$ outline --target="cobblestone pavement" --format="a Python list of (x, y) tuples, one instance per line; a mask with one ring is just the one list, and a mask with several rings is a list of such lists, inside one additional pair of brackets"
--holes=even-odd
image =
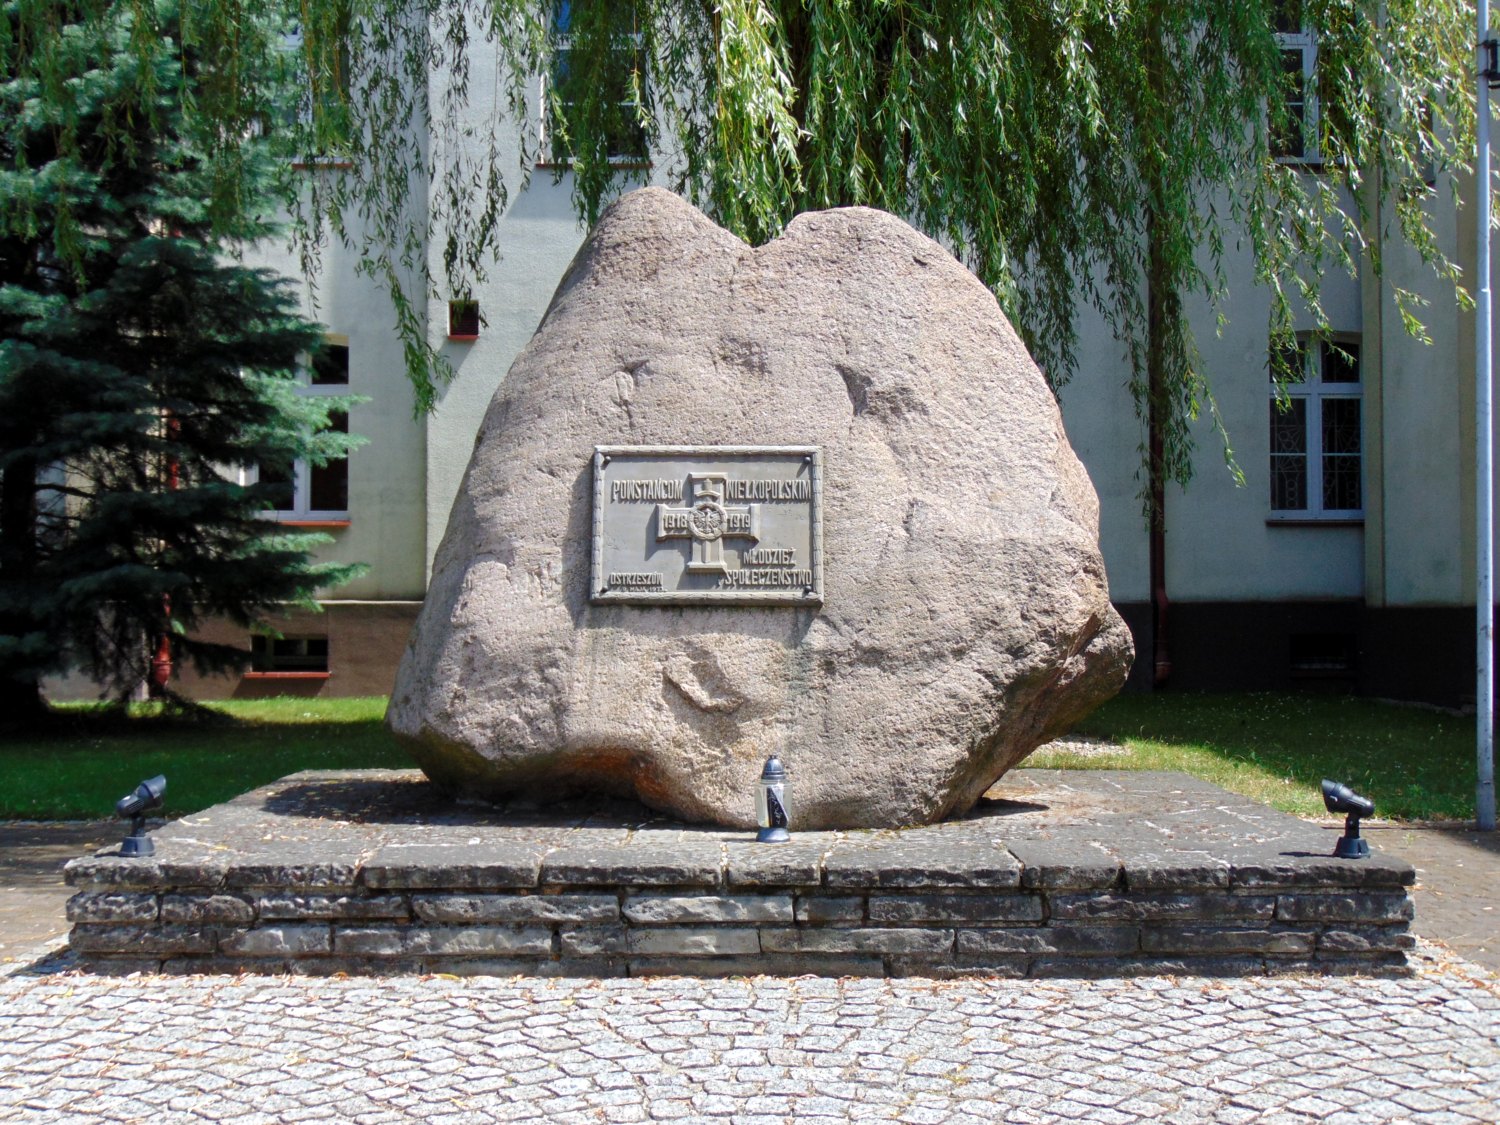
[(1495, 1122), (1500, 1104), (1500, 1000), (1493, 978), (1424, 945), (1422, 971), (1414, 978), (1073, 981), (842, 980), (810, 978), (563, 980), (480, 978), (100, 977), (34, 970), (0, 978), (0, 1119), (33, 1122), (109, 1120), (283, 1122), (337, 1117), (362, 1122), (735, 1120), (748, 1123), (883, 1120), (910, 1122), (1309, 1122)]

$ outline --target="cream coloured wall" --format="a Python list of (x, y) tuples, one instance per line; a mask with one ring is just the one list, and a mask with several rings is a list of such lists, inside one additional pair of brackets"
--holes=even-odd
[[(1192, 324), (1235, 460), (1245, 479), (1241, 486), (1226, 466), (1223, 443), (1205, 412), (1192, 430), (1196, 446), (1194, 478), (1185, 490), (1170, 484), (1166, 500), (1166, 566), (1169, 597), (1181, 601), (1304, 600), (1360, 597), (1363, 584), (1363, 533), (1360, 526), (1297, 526), (1269, 521), (1269, 394), (1267, 318), (1270, 298), (1254, 283), (1252, 262), (1247, 251), (1225, 263), (1230, 297), (1224, 308), (1226, 321), (1221, 327), (1205, 299), (1191, 309)], [(1069, 437), (1089, 471), (1101, 499), (1101, 539), (1114, 599), (1125, 603), (1149, 600), (1149, 544), (1142, 500), (1144, 427), (1136, 418), (1128, 387), (1129, 370), (1122, 351), (1097, 313), (1088, 312), (1081, 318), (1079, 371), (1059, 395)], [(1362, 324), (1359, 279), (1337, 276), (1326, 279), (1322, 296), (1332, 324), (1341, 331), (1360, 332)]]
[[(1473, 415), (1472, 317), (1460, 313), (1453, 302), (1451, 285), (1433, 277), (1410, 249), (1393, 242), (1386, 244), (1386, 264), (1393, 280), (1425, 297), (1430, 304), (1421, 312), (1434, 343), (1425, 345), (1404, 332), (1390, 285), (1382, 285), (1377, 295), (1379, 323), (1375, 328), (1381, 348), (1381, 460), (1379, 478), (1371, 487), (1383, 500), (1382, 521), (1370, 548), (1380, 554), (1371, 600), (1394, 606), (1457, 605), (1473, 599), (1472, 531)], [(1450, 249), (1458, 245), (1458, 222), (1472, 223), (1473, 212), (1441, 201), (1434, 207), (1440, 231)]]
[(474, 289), (485, 323), (476, 342), (447, 341), (447, 297), (433, 298), (428, 305), (429, 339), (453, 364), (456, 377), (442, 392), (436, 412), (426, 420), (427, 437), (425, 515), (428, 568), (442, 536), (482, 419), (509, 366), (534, 333), (569, 262), (585, 236), (573, 212), (567, 183), (553, 184), (544, 171), (512, 203), (501, 225), (501, 259), (490, 267), (488, 279)]
[[(335, 599), (419, 599), (425, 591), (425, 426), (413, 416), (413, 395), (408, 381), (390, 299), (383, 286), (356, 273), (354, 256), (337, 245), (325, 248), (316, 293), (301, 275), (287, 246), (277, 243), (256, 248), (253, 261), (273, 267), (292, 279), (299, 292), (303, 313), (325, 325), (329, 332), (347, 337), (350, 350), (350, 392), (369, 399), (350, 411), (350, 431), (368, 440), (349, 457), (349, 527), (325, 529), (332, 541), (317, 552), (321, 560), (366, 564), (368, 573), (328, 593)], [(337, 170), (314, 173), (337, 176)]]
[[(506, 109), (494, 99), (504, 87), (496, 78), (492, 53), (479, 50), (471, 58), (469, 118), (477, 122), (505, 122), (494, 129), (484, 128), (446, 152), (436, 152), (436, 159), (476, 159), (492, 140), (500, 146), (500, 162), (512, 187), (509, 203), (499, 224), (498, 254), (472, 289), (484, 322), (478, 340), (463, 342), (448, 339), (448, 300), (465, 295), (439, 291), (428, 301), (428, 339), (453, 365), (455, 377), (442, 391), (436, 411), (426, 420), (425, 505), (426, 568), (439, 546), (480, 425), (490, 401), (515, 358), (532, 336), (586, 233), (573, 208), (570, 177), (546, 167), (534, 169), (526, 187), (519, 190), (521, 155), (513, 124), (505, 121)], [(646, 182), (662, 183), (660, 165), (651, 169), (630, 171), (620, 193)], [(430, 244), (428, 265), (433, 278), (444, 278), (441, 245)], [(437, 103), (443, 97), (445, 75), (433, 74), (430, 98)], [(539, 96), (540, 79), (533, 79), (532, 88)]]

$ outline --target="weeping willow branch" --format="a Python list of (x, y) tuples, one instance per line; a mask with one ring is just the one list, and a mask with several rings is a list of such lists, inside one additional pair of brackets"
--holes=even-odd
[[(1192, 476), (1193, 422), (1205, 413), (1218, 428), (1209, 379), (1184, 311), (1195, 294), (1227, 316), (1226, 260), (1247, 250), (1270, 301), (1268, 337), (1286, 340), (1299, 316), (1327, 328), (1317, 280), (1331, 270), (1383, 269), (1382, 244), (1401, 239), (1467, 299), (1431, 223), (1437, 192), (1455, 193), (1474, 139), (1474, 100), (1469, 88), (1471, 10), (1460, 0), (1076, 0), (1063, 4), (1031, 0), (574, 0), (568, 7), (568, 68), (582, 96), (565, 101), (544, 82), (554, 63), (559, 9), (551, 0), (296, 0), (277, 21), (247, 20), (242, 0), (195, 0), (183, 33), (208, 60), (190, 94), (189, 117), (216, 163), (212, 213), (230, 215), (239, 203), (238, 138), (269, 123), (290, 160), (337, 159), (341, 170), (287, 176), (284, 187), (301, 264), (313, 276), (322, 247), (337, 238), (390, 290), (419, 411), (430, 410), (449, 371), (427, 342), (418, 306), (430, 293), (470, 291), (504, 249), (501, 216), (545, 156), (542, 121), (553, 119), (567, 148), (577, 215), (591, 223), (611, 196), (646, 172), (611, 160), (622, 101), (673, 188), (753, 244), (771, 239), (801, 210), (860, 203), (894, 210), (951, 247), (997, 295), (1055, 388), (1074, 371), (1080, 313), (1092, 305), (1119, 340), (1142, 419), (1150, 396), (1145, 280), (1149, 215), (1153, 279), (1169, 289), (1158, 397), (1165, 474), (1184, 484)], [(68, 45), (56, 36), (58, 0), (8, 0), (0, 45), (7, 81), (32, 83), (42, 104)], [(1296, 9), (1318, 43), (1315, 122), (1304, 139), (1317, 165), (1277, 163), (1272, 139), (1296, 128), (1274, 19)], [(130, 3), (142, 36), (150, 34), (153, 0), (71, 0), (63, 6), (86, 15)], [(0, 222), (25, 226), (28, 201), (0, 194)], [(1420, 305), (1402, 290), (1407, 329), (1421, 335)], [(56, 254), (66, 263), (82, 230), (61, 232)], [(76, 142), (58, 120), (59, 147)]]

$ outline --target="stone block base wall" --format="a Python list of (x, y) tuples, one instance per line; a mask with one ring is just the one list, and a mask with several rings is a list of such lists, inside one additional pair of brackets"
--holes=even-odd
[(375, 895), (193, 892), (85, 891), (70, 901), (71, 946), (94, 969), (119, 972), (406, 973), (567, 976), (711, 975), (954, 976), (1105, 976), (1153, 973), (1236, 975), (1297, 971), (1390, 971), (1404, 968), (1412, 903), (1402, 891), (1175, 894), (940, 893), (832, 895), (809, 890), (717, 895), (690, 888), (655, 891), (552, 888), (538, 893)]
[[(451, 824), (417, 806), (437, 798), (411, 787), (409, 774), (400, 777), (406, 803), (383, 816), (326, 800), (296, 842), (252, 819), (300, 809), (289, 781), (327, 797), (338, 788), (305, 774), (164, 829), (154, 859), (90, 858), (70, 864), (72, 949), (97, 971), (512, 974), (590, 976), (683, 975), (1102, 976), (1151, 973), (1400, 972), (1411, 944), (1411, 866), (1383, 858), (1343, 862), (1306, 847), (1264, 843), (1212, 855), (1212, 833), (1178, 841), (1192, 851), (1146, 850), (1122, 830), (1088, 826), (1116, 852), (1084, 844), (1065, 828), (1028, 828), (1023, 815), (983, 816), (906, 832), (806, 833), (783, 845), (759, 845), (724, 830), (618, 823), (594, 814), (527, 825), (468, 809)], [(1271, 824), (1333, 837), (1313, 826), (1246, 803)]]

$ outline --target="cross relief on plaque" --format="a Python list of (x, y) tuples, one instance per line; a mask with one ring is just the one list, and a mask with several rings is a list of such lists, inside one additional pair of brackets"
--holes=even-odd
[(687, 565), (687, 571), (696, 573), (713, 572), (728, 574), (729, 568), (724, 559), (723, 547), (725, 539), (747, 539), (753, 543), (759, 540), (757, 528), (758, 505), (728, 506), (723, 503), (727, 482), (727, 473), (693, 473), (688, 476), (693, 490), (691, 507), (657, 506), (657, 541), (688, 538), (692, 541), (692, 556)]

